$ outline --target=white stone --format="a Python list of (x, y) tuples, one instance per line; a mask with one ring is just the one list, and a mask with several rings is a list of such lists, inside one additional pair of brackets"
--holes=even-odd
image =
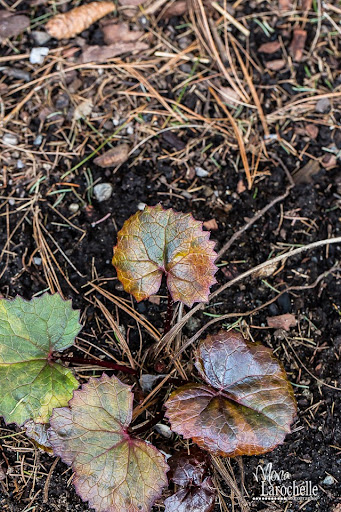
[(3, 136), (2, 140), (4, 144), (17, 145), (18, 143), (18, 139), (15, 135), (7, 133)]
[(195, 172), (198, 177), (203, 178), (207, 177), (209, 174), (209, 172), (204, 169), (200, 167), (195, 167)]
[(109, 183), (100, 183), (94, 186), (94, 194), (98, 202), (102, 202), (107, 200), (111, 197), (113, 190), (113, 186)]
[(31, 49), (31, 50), (29, 59), (31, 64), (43, 64), (44, 61), (49, 52), (49, 48), (45, 47), (35, 47)]

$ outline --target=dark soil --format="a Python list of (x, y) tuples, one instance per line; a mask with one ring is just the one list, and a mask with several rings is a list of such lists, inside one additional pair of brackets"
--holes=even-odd
[[(185, 166), (165, 156), (189, 146), (199, 136), (196, 130), (187, 128), (155, 138), (147, 146), (140, 160), (128, 161), (115, 173), (88, 162), (63, 179), (63, 174), (92, 152), (103, 140), (88, 137), (83, 155), (69, 157), (53, 168), (54, 156), (44, 159), (52, 165), (48, 168), (39, 167), (39, 174), (17, 172), (18, 153), (6, 153), (1, 190), (0, 247), (2, 251), (11, 233), (11, 240), (0, 263), (0, 271), (5, 270), (0, 283), (0, 292), (6, 299), (20, 295), (27, 299), (49, 288), (38, 248), (37, 236), (34, 230), (34, 214), (45, 228), (45, 237), (71, 287), (56, 267), (60, 289), (82, 313), (83, 330), (80, 337), (115, 353), (115, 348), (109, 337), (112, 333), (101, 312), (94, 304), (95, 297), (100, 299), (126, 329), (132, 354), (138, 353), (141, 339), (136, 322), (89, 286), (92, 280), (117, 296), (127, 298), (111, 264), (112, 252), (117, 232), (129, 216), (137, 211), (140, 203), (154, 205), (160, 202), (165, 207), (192, 213), (195, 218), (204, 221), (215, 219), (219, 227), (210, 234), (218, 249), (260, 209), (285, 191), (288, 183), (283, 163), (291, 173), (302, 167), (313, 157), (320, 158), (325, 146), (340, 145), (339, 128), (333, 131), (322, 123), (318, 139), (309, 142), (309, 156), (304, 154), (300, 161), (280, 144), (268, 145), (268, 159), (262, 158), (258, 171), (260, 175), (250, 190), (240, 191), (241, 180), (246, 184), (244, 170), (237, 171), (234, 164), (239, 156), (237, 145), (227, 154), (216, 154), (217, 165), (209, 158), (203, 158), (201, 150), (208, 144), (217, 147), (226, 143), (222, 135), (210, 134)], [(340, 270), (336, 269), (325, 276), (315, 287), (284, 294), (270, 306), (244, 318), (245, 325), (253, 338), (272, 348), (283, 364), (293, 385), (298, 405), (297, 418), (283, 445), (263, 456), (243, 457), (245, 496), (252, 510), (272, 510), (316, 512), (339, 512), (341, 472), (340, 448), (341, 436), (340, 394), (341, 378)], [(341, 166), (337, 163), (329, 170), (322, 167), (316, 174), (295, 185), (287, 199), (270, 210), (230, 248), (217, 275), (219, 284), (291, 247), (341, 235), (340, 210)], [(70, 480), (72, 471), (59, 460), (48, 483), (48, 499), (44, 502), (48, 474), (55, 459), (34, 449), (22, 436), (2, 438), (22, 430), (2, 422), (0, 426), (0, 461), (7, 472), (6, 482), (0, 482), (0, 511), (16, 512), (89, 511), (88, 507), (76, 494)], [(210, 319), (205, 313), (216, 315), (232, 312), (241, 313), (252, 310), (276, 296), (286, 286), (308, 286), (341, 260), (341, 247), (333, 244), (289, 259), (280, 271), (273, 276), (246, 280), (228, 290), (190, 320), (183, 331), (188, 338)], [(251, 501), (259, 495), (261, 487), (254, 477), (258, 464), (264, 466), (271, 462), (275, 471), (289, 471), (291, 480), (298, 482), (310, 481), (318, 487), (318, 500), (280, 502)], [(304, 84), (304, 65), (297, 63), (294, 83), (288, 70), (275, 75), (255, 73), (252, 79), (261, 92), (266, 115), (277, 108), (272, 92), (275, 85), (280, 85), (287, 100), (297, 93), (291, 86)], [(54, 103), (58, 95), (63, 114), (57, 123), (47, 124), (42, 132), (47, 142), (63, 141), (62, 129), (70, 128), (72, 116), (60, 97), (65, 88), (57, 79), (50, 93)], [(23, 123), (27, 123), (31, 134), (26, 136), (27, 147), (37, 149), (32, 142), (41, 129), (41, 122), (37, 118), (38, 107), (33, 100), (25, 106), (23, 117), (11, 128), (19, 134)], [(162, 288), (160, 305), (145, 301), (133, 306), (161, 332), (166, 309), (166, 290)], [(267, 317), (292, 312), (298, 324), (288, 332), (267, 328)], [(295, 138), (295, 151), (304, 153), (307, 141), (293, 126), (302, 128), (303, 122), (287, 124), (280, 134), (288, 144)], [(251, 22), (250, 54), (262, 67), (267, 58), (258, 56), (255, 48), (268, 40), (256, 24)], [(109, 182), (114, 186), (111, 199), (100, 203), (94, 198), (88, 172), (90, 167), (92, 182)], [(171, 454), (181, 446), (181, 440), (167, 441), (154, 432), (148, 439), (165, 452)], [(168, 75), (162, 89), (164, 97), (173, 98), (172, 88), (185, 79)], [(50, 191), (66, 188), (68, 179), (78, 194), (68, 193), (51, 209), (59, 195), (50, 195)], [(225, 509), (217, 505), (217, 510), (234, 510), (227, 485), (223, 482)], [(193, 109), (199, 97), (186, 91), (182, 103)], [(197, 178), (193, 170), (195, 164), (209, 169), (209, 177)], [(83, 37), (90, 43), (101, 44), (98, 33), (90, 31)], [(142, 329), (143, 350), (152, 347), (153, 339)], [(96, 75), (88, 75), (81, 86), (85, 89), (93, 87)], [(155, 361), (148, 359), (144, 367), (146, 373), (155, 373)], [(241, 488), (241, 475), (237, 461), (232, 460), (232, 467)], [(313, 43), (314, 31), (308, 26), (307, 47)], [(191, 351), (187, 351), (182, 361), (190, 369)], [(324, 56), (333, 70), (337, 67), (329, 53)], [(46, 177), (35, 190), (31, 188), (38, 176)], [(54, 239), (75, 268), (68, 263), (49, 235)], [(168, 23), (177, 27), (183, 18), (172, 18)], [(339, 123), (340, 113), (335, 107), (333, 123)], [(72, 214), (69, 207), (75, 203), (79, 205), (78, 213)], [(151, 114), (145, 114), (142, 121), (147, 125), (151, 120)], [(254, 12), (246, 1), (244, 15)], [(128, 376), (118, 374), (126, 382), (135, 382)], [(26, 199), (32, 202), (24, 209), (19, 209)], [(200, 114), (205, 111), (207, 104), (200, 102)], [(44, 14), (45, 8), (40, 6), (35, 16)], [(103, 113), (107, 107), (104, 102), (97, 110)], [(49, 48), (58, 47), (56, 41), (50, 41)], [(254, 10), (267, 9), (264, 2)], [(225, 326), (217, 323), (211, 332)], [(162, 500), (154, 510), (163, 510)], [(7, 77), (2, 84), (11, 85)], [(94, 348), (93, 355), (102, 356)], [(5, 166), (10, 178), (5, 178)], [(73, 354), (83, 357), (76, 349)]]

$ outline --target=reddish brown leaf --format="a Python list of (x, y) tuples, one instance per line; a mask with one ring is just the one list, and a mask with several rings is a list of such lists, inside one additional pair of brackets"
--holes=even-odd
[(17, 15), (5, 10), (0, 10), (0, 41), (4, 40), (8, 38), (13, 37), (18, 35), (30, 26), (30, 20), (27, 16), (21, 15)]
[(171, 457), (168, 461), (170, 468), (169, 479), (181, 488), (175, 494), (165, 500), (165, 512), (210, 512), (214, 507), (216, 491), (214, 485), (210, 476), (209, 477), (208, 459), (206, 454), (195, 447), (191, 449), (191, 453), (181, 452)]
[(282, 69), (286, 66), (286, 61), (283, 59), (279, 59), (275, 60), (266, 62), (266, 68), (267, 68), (273, 71), (278, 71)]
[(138, 40), (144, 33), (143, 31), (131, 30), (129, 29), (129, 25), (125, 23), (115, 23), (111, 20), (101, 26), (104, 35), (104, 39), (105, 43), (109, 45), (114, 43), (121, 42), (133, 42)]
[(83, 52), (81, 58), (81, 63), (96, 62), (103, 62), (107, 60), (121, 55), (125, 53), (133, 53), (145, 50), (149, 48), (148, 44), (141, 42), (128, 43), (126, 42), (121, 42), (106, 46), (88, 46)]
[(113, 2), (103, 1), (81, 5), (65, 13), (56, 15), (47, 22), (45, 28), (51, 36), (57, 39), (71, 38), (85, 30), (97, 21), (106, 15), (114, 11), (117, 8)]
[(103, 168), (114, 167), (125, 162), (127, 160), (129, 152), (129, 148), (128, 144), (120, 144), (94, 159), (94, 163), (99, 166)]
[(200, 342), (197, 352), (196, 365), (202, 377), (209, 385), (199, 384), (187, 384), (174, 391), (166, 403), (167, 410), (166, 414), (170, 421), (172, 430), (191, 439), (200, 446), (217, 455), (228, 456), (261, 454), (270, 451), (283, 441), (290, 428), (296, 409), (296, 404), (292, 388), (282, 367), (271, 350), (258, 343), (252, 343), (244, 339), (240, 333), (232, 331), (227, 332), (221, 331), (218, 335), (210, 336)]
[(279, 41), (273, 41), (271, 42), (265, 43), (261, 45), (258, 49), (258, 52), (268, 54), (272, 54), (278, 51), (281, 47), (281, 45)]
[(295, 316), (289, 313), (285, 314), (276, 316), (268, 317), (267, 318), (268, 327), (278, 329), (283, 329), (287, 331), (289, 331), (291, 327), (295, 327), (297, 323)]
[(294, 61), (298, 62), (302, 60), (305, 42), (307, 37), (307, 32), (304, 30), (300, 29), (296, 29), (293, 34), (293, 38), (290, 47), (290, 51), (293, 57)]
[(167, 285), (174, 301), (180, 301), (191, 307), (194, 302), (207, 302), (210, 287), (216, 282), (214, 275), (218, 269), (214, 264), (217, 255), (213, 249), (215, 243), (209, 240), (209, 233), (202, 230), (202, 223), (196, 220), (189, 214), (178, 213), (170, 209), (164, 210), (160, 204), (154, 207), (146, 207), (128, 219), (119, 233), (117, 245), (114, 249), (113, 264), (116, 268), (118, 277), (127, 292), (132, 294), (139, 301), (157, 293), (160, 287), (163, 274), (167, 275)]

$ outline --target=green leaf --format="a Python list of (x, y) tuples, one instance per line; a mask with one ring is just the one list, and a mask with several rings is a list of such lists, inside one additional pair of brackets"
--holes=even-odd
[(58, 293), (53, 295), (45, 294), (28, 302), (20, 297), (10, 300), (0, 299), (0, 413), (8, 424), (14, 422), (21, 425), (30, 419), (40, 423), (46, 423), (49, 419), (53, 408), (66, 405), (72, 396), (73, 392), (79, 385), (71, 370), (49, 359), (53, 352), (64, 350), (72, 345), (81, 328), (79, 321), (79, 312), (72, 309), (70, 301), (64, 301)]
[(172, 430), (182, 435), (186, 438), (190, 438), (201, 447), (217, 455), (228, 456), (261, 454), (272, 450), (285, 439), (296, 412), (296, 401), (285, 371), (270, 349), (263, 346), (259, 343), (253, 343), (243, 338), (237, 331), (222, 332), (209, 337), (199, 343), (196, 356), (196, 365), (202, 378), (207, 384), (187, 384), (174, 391), (166, 403), (167, 411), (166, 415), (170, 421)]
[(132, 294), (139, 301), (145, 299), (159, 291), (163, 274), (167, 276), (167, 286), (174, 301), (180, 301), (190, 307), (196, 302), (207, 302), (210, 288), (216, 281), (214, 275), (218, 269), (214, 263), (217, 255), (213, 249), (215, 243), (209, 240), (209, 232), (202, 231), (202, 223), (194, 219), (191, 214), (176, 212), (171, 209), (164, 210), (160, 204), (154, 207), (145, 207), (144, 211), (140, 211), (128, 219), (119, 233), (117, 245), (114, 249), (113, 264), (116, 268), (118, 277), (127, 292)]
[(78, 495), (98, 512), (148, 512), (155, 501), (160, 495), (163, 487), (167, 484), (166, 472), (169, 469), (162, 454), (153, 446), (140, 439), (131, 438), (127, 430), (132, 418), (133, 395), (129, 387), (114, 376), (110, 377), (104, 374), (99, 378), (92, 378), (77, 391), (69, 403), (70, 408), (65, 407), (54, 410), (50, 422), (49, 439), (55, 454), (60, 456), (64, 462), (71, 466), (75, 473), (73, 481)]

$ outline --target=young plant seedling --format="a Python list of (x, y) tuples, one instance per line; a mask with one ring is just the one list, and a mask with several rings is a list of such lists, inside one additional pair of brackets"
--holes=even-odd
[(191, 449), (190, 453), (184, 452), (179, 452), (172, 456), (168, 461), (170, 469), (168, 474), (169, 480), (175, 483), (178, 487), (177, 492), (165, 500), (165, 512), (210, 512), (214, 509), (216, 494), (216, 489), (210, 476), (209, 465), (209, 455), (194, 446)]
[(285, 371), (270, 349), (247, 340), (237, 331), (221, 332), (216, 335), (209, 336), (199, 344), (196, 354), (196, 366), (202, 379), (207, 384), (187, 384), (174, 391), (166, 403), (167, 411), (166, 415), (170, 421), (172, 430), (187, 439), (191, 438), (196, 444), (214, 454), (223, 456), (252, 455), (261, 454), (272, 450), (283, 441), (287, 433), (290, 433), (290, 426), (296, 413), (296, 401)]
[[(162, 454), (153, 446), (140, 439), (131, 437), (128, 430), (132, 418), (133, 396), (129, 387), (115, 378), (103, 374), (101, 378), (92, 378), (78, 390), (79, 384), (72, 371), (56, 361), (60, 359), (98, 365), (134, 373), (131, 369), (109, 362), (64, 357), (56, 353), (73, 345), (76, 335), (80, 332), (79, 312), (72, 309), (70, 302), (65, 301), (58, 295), (45, 294), (28, 302), (19, 297), (11, 301), (0, 299), (0, 413), (7, 423), (25, 424), (27, 435), (33, 439), (40, 448), (58, 455), (68, 464), (72, 465), (75, 474), (74, 483), (78, 494), (98, 512), (148, 512), (166, 484), (168, 467)], [(46, 440), (46, 427), (49, 422), (51, 426)]]

